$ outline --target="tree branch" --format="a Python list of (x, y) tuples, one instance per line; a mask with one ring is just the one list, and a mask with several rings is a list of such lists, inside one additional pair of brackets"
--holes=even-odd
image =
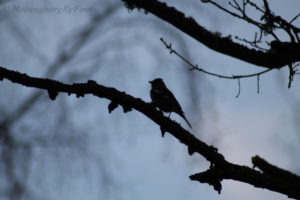
[(190, 179), (198, 181), (202, 183), (207, 183), (211, 185), (215, 188), (220, 188), (220, 182), (225, 179), (230, 179), (238, 181), (245, 182), (254, 186), (255, 187), (264, 188), (268, 189), (272, 191), (280, 191), (280, 193), (285, 194), (290, 198), (300, 199), (300, 193), (299, 189), (300, 185), (293, 181), (289, 181), (285, 179), (281, 179), (280, 177), (272, 176), (269, 174), (254, 170), (248, 167), (229, 163), (225, 167), (221, 168), (218, 166), (213, 167), (204, 172), (198, 173), (190, 176)]
[(90, 80), (86, 83), (65, 84), (54, 80), (31, 77), (27, 75), (0, 67), (0, 81), (5, 78), (15, 83), (21, 84), (25, 86), (47, 90), (50, 98), (54, 101), (59, 93), (66, 93), (69, 95), (74, 94), (78, 97), (83, 97), (87, 94), (91, 94), (98, 97), (107, 99), (111, 102), (108, 107), (110, 113), (119, 106), (123, 107), (124, 113), (134, 109), (142, 113), (150, 119), (160, 126), (162, 133), (168, 132), (188, 147), (189, 154), (198, 153), (207, 159), (211, 164), (210, 169), (205, 172), (200, 173), (190, 176), (191, 180), (196, 180), (213, 185), (216, 190), (220, 193), (221, 189), (221, 181), (224, 179), (231, 179), (247, 183), (259, 188), (264, 188), (281, 193), (293, 198), (300, 199), (299, 183), (292, 183), (285, 179), (282, 181), (279, 176), (274, 177), (269, 174), (263, 173), (245, 166), (233, 164), (226, 161), (223, 155), (219, 153), (216, 148), (201, 141), (189, 132), (181, 127), (178, 123), (164, 116), (161, 112), (156, 110), (155, 106), (140, 99), (119, 91), (114, 88), (102, 86), (94, 81)]
[(272, 70), (271, 68), (255, 73), (243, 75), (236, 75), (228, 76), (211, 72), (207, 71), (200, 67), (196, 64), (196, 65), (193, 64), (185, 58), (179, 53), (174, 49), (172, 47), (171, 43), (169, 44), (162, 38), (160, 38), (160, 39), (165, 46), (170, 52), (170, 54), (174, 53), (177, 56), (182, 60), (188, 65), (192, 68), (189, 69), (190, 71), (195, 70), (196, 70), (205, 74), (207, 74), (216, 77), (226, 79), (239, 79), (248, 78), (252, 77), (259, 76), (268, 72)]
[(209, 48), (223, 54), (231, 56), (252, 64), (263, 67), (268, 68), (280, 68), (288, 64), (295, 62), (300, 61), (300, 53), (296, 53), (300, 51), (300, 44), (294, 51), (282, 54), (276, 51), (272, 51), (264, 52), (259, 50), (251, 49), (243, 45), (233, 42), (229, 37), (223, 37), (219, 34), (211, 32), (207, 30), (203, 27), (198, 24), (192, 17), (187, 17), (180, 11), (173, 7), (170, 7), (165, 3), (160, 2), (156, 0), (122, 0), (126, 5), (130, 9), (138, 8), (138, 9), (142, 8), (165, 21), (171, 24), (183, 32), (192, 37)]
[(292, 183), (297, 184), (300, 189), (300, 177), (295, 174), (294, 174), (289, 171), (282, 169), (278, 168), (278, 167), (271, 164), (262, 158), (256, 155), (257, 156), (252, 157), (252, 160), (253, 166), (258, 168), (263, 172), (272, 176), (280, 178), (280, 179), (285, 180)]

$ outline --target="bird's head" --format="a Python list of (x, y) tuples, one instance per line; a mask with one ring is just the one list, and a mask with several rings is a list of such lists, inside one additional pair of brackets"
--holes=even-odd
[(151, 81), (148, 82), (153, 86), (151, 87), (160, 87), (165, 86), (165, 85), (162, 79), (160, 78), (156, 78), (158, 79), (155, 79)]

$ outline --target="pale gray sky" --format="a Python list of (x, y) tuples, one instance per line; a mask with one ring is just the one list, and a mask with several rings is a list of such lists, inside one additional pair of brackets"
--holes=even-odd
[[(85, 82), (91, 78), (102, 84), (113, 87), (150, 102), (149, 92), (150, 88), (148, 81), (161, 76), (178, 99), (193, 127), (192, 132), (207, 143), (216, 145), (221, 153), (231, 162), (251, 166), (251, 157), (257, 154), (280, 167), (293, 170), (300, 169), (300, 163), (294, 160), (299, 157), (299, 136), (293, 128), (290, 102), (299, 102), (298, 88), (300, 87), (298, 77), (294, 81), (291, 89), (287, 89), (288, 79), (287, 70), (273, 71), (260, 77), (260, 94), (256, 93), (256, 78), (241, 80), (241, 95), (236, 99), (238, 88), (237, 80), (225, 80), (189, 71), (179, 58), (169, 54), (158, 38), (162, 37), (170, 42), (177, 51), (183, 52), (195, 63), (210, 71), (227, 75), (253, 73), (264, 69), (215, 52), (209, 49), (150, 14), (146, 15), (141, 11), (129, 11), (122, 5), (98, 25), (91, 38), (70, 61), (59, 66), (53, 78), (65, 82)], [(168, 134), (162, 139), (159, 127), (136, 111), (124, 114), (119, 107), (110, 115), (107, 109), (109, 101), (89, 96), (79, 99), (61, 93), (56, 101), (50, 101), (44, 92), (40, 101), (19, 121), (12, 127), (12, 134), (32, 145), (28, 174), (26, 180), (28, 199), (70, 200), (89, 199), (152, 199), (225, 199), (288, 199), (283, 195), (253, 187), (249, 185), (232, 181), (223, 181), (222, 195), (218, 195), (209, 185), (189, 181), (189, 175), (208, 169), (208, 163), (200, 156), (189, 156), (186, 147)], [(92, 13), (88, 9), (101, 12), (107, 8), (108, 3), (113, 4), (121, 1), (50, 1), (46, 2), (26, 0), (9, 2), (2, 5), (6, 17), (1, 20), (0, 44), (6, 47), (0, 54), (0, 65), (12, 69), (34, 76), (44, 77), (48, 69), (55, 61), (61, 52), (68, 52), (72, 47), (76, 33), (86, 27)], [(229, 17), (207, 4), (202, 5), (200, 1), (168, 3), (192, 16), (201, 24), (212, 30), (240, 36), (249, 39), (253, 38), (255, 29), (250, 25)], [(36, 91), (5, 81), (0, 83), (0, 109), (7, 115), (13, 113), (24, 99)], [(270, 0), (271, 8), (289, 19), (300, 12), (300, 2), (296, 0), (280, 1)], [(5, 176), (0, 178), (1, 191), (5, 191), (7, 180)], [(174, 113), (170, 116), (187, 128), (183, 120)], [(190, 90), (191, 73), (195, 73), (194, 90)], [(197, 92), (196, 104), (192, 103), (191, 92)], [(21, 173), (20, 165), (15, 165), (16, 176)], [(19, 163), (22, 155), (16, 152), (15, 158)], [(39, 8), (39, 11), (27, 11), (31, 8)], [(19, 11), (14, 11), (18, 5)], [(51, 11), (45, 8), (57, 9)]]

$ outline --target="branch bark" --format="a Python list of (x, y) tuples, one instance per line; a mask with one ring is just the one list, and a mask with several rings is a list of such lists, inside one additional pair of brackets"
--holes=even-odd
[[(138, 8), (139, 9), (145, 9), (146, 12), (149, 12), (167, 22), (193, 38), (203, 44), (209, 48), (218, 52), (241, 60), (255, 65), (271, 69), (277, 69), (294, 62), (300, 61), (300, 45), (296, 45), (296, 47), (291, 51), (279, 51), (271, 49), (267, 52), (249, 48), (245, 46), (234, 42), (228, 37), (222, 37), (220, 34), (209, 31), (202, 26), (197, 23), (192, 17), (186, 17), (184, 13), (180, 11), (173, 7), (170, 7), (165, 3), (155, 0), (122, 0), (126, 5), (130, 9)], [(294, 43), (288, 43), (292, 46), (295, 47)]]
[[(94, 81), (90, 80), (86, 83), (65, 84), (54, 80), (31, 77), (27, 75), (0, 67), (0, 81), (7, 79), (13, 82), (26, 86), (47, 90), (50, 98), (54, 101), (59, 93), (66, 93), (69, 95), (74, 94), (78, 97), (83, 97), (87, 94), (91, 94), (100, 98), (104, 98), (112, 102), (107, 106), (110, 113), (119, 106), (123, 107), (124, 113), (134, 109), (142, 113), (150, 119), (160, 126), (162, 133), (168, 132), (188, 147), (189, 154), (198, 153), (204, 157), (211, 163), (211, 167), (207, 171), (190, 176), (190, 180), (196, 180), (202, 183), (207, 183), (214, 186), (214, 189), (221, 193), (221, 181), (224, 179), (230, 179), (239, 181), (253, 185), (255, 187), (264, 188), (284, 194), (291, 198), (300, 199), (300, 186), (298, 181), (292, 181), (300, 179), (296, 175), (290, 174), (288, 175), (293, 175), (295, 179), (291, 178), (287, 179), (276, 176), (243, 166), (231, 163), (226, 160), (223, 155), (218, 152), (217, 148), (206, 144), (184, 129), (176, 122), (166, 117), (160, 112), (156, 110), (155, 106), (140, 99), (119, 91), (114, 88), (108, 87), (98, 84)], [(261, 164), (255, 164), (261, 167)]]

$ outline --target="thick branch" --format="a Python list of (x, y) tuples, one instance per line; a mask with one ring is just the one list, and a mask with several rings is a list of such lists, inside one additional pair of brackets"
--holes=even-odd
[(147, 103), (140, 99), (119, 91), (113, 88), (102, 86), (91, 80), (86, 83), (74, 84), (71, 85), (48, 79), (36, 78), (0, 67), (0, 80), (7, 79), (15, 83), (21, 84), (25, 86), (47, 90), (50, 98), (54, 100), (60, 92), (71, 94), (76, 94), (77, 97), (82, 97), (87, 94), (91, 94), (101, 98), (107, 99), (112, 102), (108, 105), (109, 112), (113, 111), (119, 105), (123, 107), (124, 112), (134, 109), (142, 113), (150, 119), (160, 126), (162, 132), (168, 132), (188, 147), (188, 151), (191, 155), (196, 152), (205, 157), (211, 164), (211, 169), (203, 173), (196, 174), (189, 177), (193, 180), (196, 180), (214, 185), (215, 189), (220, 192), (221, 188), (221, 181), (224, 179), (230, 179), (239, 181), (250, 184), (256, 187), (264, 188), (284, 194), (294, 198), (300, 199), (299, 185), (283, 181), (277, 177), (273, 177), (268, 174), (262, 173), (251, 168), (230, 163), (224, 159), (222, 154), (218, 153), (217, 149), (201, 141), (184, 129), (176, 122), (166, 117), (154, 107), (151, 103)]
[(165, 21), (171, 24), (177, 28), (195, 39), (209, 48), (223, 54), (231, 56), (252, 64), (263, 67), (270, 68), (280, 68), (286, 65), (300, 60), (300, 45), (293, 52), (282, 53), (275, 51), (264, 52), (259, 50), (251, 49), (243, 45), (234, 42), (227, 37), (223, 37), (218, 34), (210, 32), (203, 27), (198, 24), (194, 19), (190, 17), (186, 17), (184, 14), (173, 7), (169, 7), (166, 3), (162, 3), (156, 0), (123, 0), (130, 9), (137, 8), (142, 8)]
[(220, 164), (224, 161), (224, 157), (216, 151), (218, 150), (202, 142), (190, 133), (184, 129), (177, 123), (164, 116), (161, 112), (157, 111), (151, 103), (147, 103), (140, 99), (132, 97), (124, 92), (121, 92), (113, 88), (102, 86), (91, 80), (86, 83), (72, 84), (66, 84), (53, 80), (40, 78), (36, 78), (0, 67), (0, 81), (4, 78), (16, 83), (26, 86), (47, 90), (50, 98), (54, 101), (60, 91), (69, 95), (74, 94), (78, 97), (82, 97), (87, 94), (91, 94), (101, 98), (105, 98), (111, 101), (109, 105), (109, 110), (110, 112), (115, 109), (118, 105), (122, 106), (125, 112), (129, 111), (132, 109), (138, 110), (163, 128), (163, 130), (170, 133), (182, 142), (188, 146), (191, 153), (197, 152), (204, 156), (209, 161), (212, 163), (216, 163)]
[(295, 182), (290, 182), (284, 179), (281, 179), (275, 176), (272, 176), (268, 174), (257, 171), (245, 166), (236, 165), (229, 163), (225, 167), (221, 168), (217, 166), (207, 170), (207, 171), (195, 174), (190, 176), (190, 179), (198, 181), (202, 183), (207, 183), (211, 185), (216, 189), (221, 189), (220, 182), (225, 179), (229, 179), (249, 183), (255, 187), (264, 188), (268, 189), (272, 191), (280, 191), (280, 193), (285, 194), (291, 198), (299, 199), (300, 195), (299, 184), (295, 184)]
[(274, 177), (277, 177), (281, 179), (281, 180), (285, 180), (294, 184), (299, 185), (296, 187), (300, 188), (300, 177), (295, 174), (294, 174), (289, 171), (282, 169), (278, 168), (278, 167), (271, 164), (266, 161), (258, 156), (254, 156), (252, 159), (253, 166), (259, 168), (261, 171)]

